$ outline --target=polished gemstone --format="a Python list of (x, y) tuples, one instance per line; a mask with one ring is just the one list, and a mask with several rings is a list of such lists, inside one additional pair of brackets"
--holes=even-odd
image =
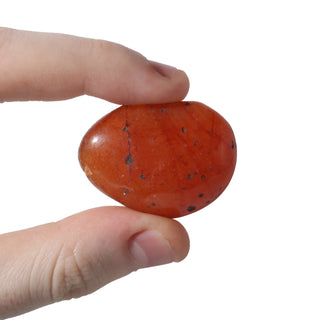
[(214, 201), (224, 190), (231, 180), (236, 164), (236, 142), (232, 129), (225, 119), (212, 109), (202, 103), (181, 101), (173, 103), (154, 105), (125, 105), (118, 108), (108, 114), (91, 127), (82, 140), (79, 150), (79, 160), (82, 168), (91, 182), (100, 190), (117, 201), (128, 207), (139, 211), (173, 218), (183, 216), (199, 210)]

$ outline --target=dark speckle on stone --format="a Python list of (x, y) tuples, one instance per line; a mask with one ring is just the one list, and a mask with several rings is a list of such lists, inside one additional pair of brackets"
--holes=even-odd
[(182, 132), (185, 133), (186, 131), (186, 130), (183, 126), (182, 128)]
[(124, 187), (120, 188), (123, 192), (123, 195), (126, 196), (129, 192), (130, 191), (126, 188), (122, 188)]
[(128, 127), (127, 129), (127, 126), (122, 129), (123, 132), (127, 131)]
[(129, 153), (127, 157), (125, 159), (125, 164), (131, 166), (133, 164), (133, 160), (130, 153)]
[(235, 148), (235, 144), (233, 140), (232, 141), (232, 146), (231, 146), (233, 150)]
[(206, 178), (206, 176), (205, 175), (201, 175), (201, 178), (202, 180)]
[(187, 178), (188, 180), (192, 180), (193, 176), (192, 174), (188, 174)]
[(142, 174), (141, 173), (140, 178), (144, 180), (146, 177)]
[(204, 194), (202, 193), (198, 195), (200, 198), (204, 196)]
[(152, 205), (153, 207), (157, 205), (153, 202), (151, 205)]
[(197, 209), (196, 208), (195, 206), (194, 206), (189, 206), (187, 210), (189, 211), (187, 212), (191, 212)]
[(209, 200), (205, 202), (207, 203), (205, 204), (210, 204), (212, 202)]
[(188, 106), (191, 104), (188, 102), (186, 102), (185, 105)]
[(161, 113), (166, 113), (166, 109), (161, 109)]

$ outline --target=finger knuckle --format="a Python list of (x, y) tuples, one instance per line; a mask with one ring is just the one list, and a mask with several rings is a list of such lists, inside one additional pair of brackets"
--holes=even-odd
[(51, 290), (52, 300), (56, 302), (56, 301), (67, 300), (79, 297), (87, 294), (90, 281), (90, 267), (88, 263), (80, 258), (76, 249), (70, 250), (62, 249), (57, 258), (54, 268), (53, 267)]

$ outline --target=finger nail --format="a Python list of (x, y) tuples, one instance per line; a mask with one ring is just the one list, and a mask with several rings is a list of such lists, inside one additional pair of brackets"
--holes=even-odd
[(165, 77), (170, 78), (178, 71), (178, 69), (174, 67), (164, 64), (158, 62), (150, 61), (149, 61), (153, 68), (160, 74)]
[(165, 264), (173, 262), (175, 260), (175, 256), (173, 251), (169, 243), (159, 232), (155, 231), (145, 231), (140, 233), (133, 237), (130, 247), (131, 253), (137, 262), (140, 268), (142, 268)]

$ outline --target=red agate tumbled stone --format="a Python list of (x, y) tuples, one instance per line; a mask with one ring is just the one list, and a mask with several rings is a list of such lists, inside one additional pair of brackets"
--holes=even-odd
[(91, 127), (82, 140), (79, 150), (79, 160), (82, 168), (91, 182), (100, 190), (117, 201), (128, 207), (139, 211), (173, 218), (183, 216), (199, 210), (212, 202), (222, 193), (229, 183), (233, 174), (236, 163), (236, 144), (234, 135), (230, 126), (224, 118), (212, 109), (202, 103), (181, 101), (167, 104), (122, 106), (108, 114)]

